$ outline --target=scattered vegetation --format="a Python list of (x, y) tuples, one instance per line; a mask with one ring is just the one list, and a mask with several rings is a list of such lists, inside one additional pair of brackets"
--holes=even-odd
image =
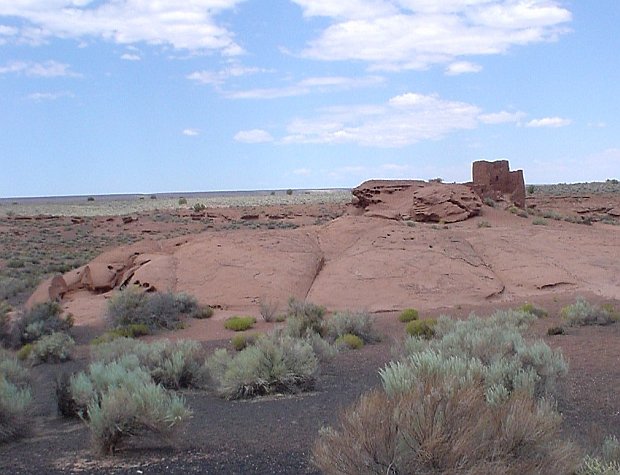
[(608, 308), (599, 307), (595, 305), (591, 304), (582, 297), (578, 297), (575, 303), (562, 308), (561, 315), (566, 322), (570, 326), (601, 325), (607, 325), (615, 322), (614, 313), (610, 312)]
[(404, 322), (406, 323), (414, 320), (418, 320), (419, 316), (419, 311), (418, 313), (417, 309), (411, 308), (405, 308), (399, 315), (399, 321)]
[(28, 359), (32, 364), (49, 363), (58, 363), (70, 360), (75, 346), (75, 342), (72, 337), (65, 333), (61, 332), (54, 332), (41, 338), (33, 343), (30, 343), (23, 346), (18, 353), (19, 359)]
[(544, 318), (548, 316), (548, 312), (544, 309), (533, 304), (528, 302), (517, 308), (517, 310), (531, 314), (539, 318)]
[(180, 197), (178, 200), (178, 205), (187, 205), (188, 203), (187, 199), (183, 197)]
[(497, 204), (492, 198), (488, 197), (485, 197), (483, 201), (484, 204), (493, 208), (495, 208)]
[(530, 195), (535, 193), (536, 191), (536, 186), (534, 185), (528, 185), (526, 188), (527, 193), (530, 194)]
[(199, 213), (206, 210), (207, 207), (204, 204), (200, 203), (196, 203), (192, 208), (194, 212)]
[[(381, 369), (382, 388), (366, 394), (342, 415), (340, 429), (322, 429), (313, 451), (315, 464), (326, 473), (470, 473), (500, 473), (517, 475), (523, 473), (573, 473), (578, 464), (575, 447), (559, 439), (561, 419), (550, 402), (543, 398), (555, 387), (555, 381), (566, 372), (566, 365), (560, 353), (555, 352), (542, 342), (526, 343), (521, 333), (536, 316), (524, 311), (497, 312), (485, 321), (474, 316), (463, 322), (441, 316), (434, 328), (434, 335), (429, 341), (416, 336), (406, 339), (403, 357)], [(416, 319), (408, 324), (420, 323)]]
[(532, 222), (533, 225), (548, 225), (548, 221), (546, 219), (539, 217), (535, 217)]
[(266, 298), (261, 298), (260, 303), (260, 314), (266, 322), (271, 322), (278, 321), (279, 316), (278, 315), (278, 305), (276, 301), (270, 300)]
[(488, 221), (484, 220), (480, 221), (479, 221), (477, 226), (479, 227), (477, 228), (490, 228), (491, 226), (491, 225)]
[(236, 331), (243, 331), (247, 330), (251, 328), (255, 325), (256, 321), (255, 317), (247, 316), (234, 316), (227, 319), (224, 323), (224, 327), (229, 330)]
[(577, 472), (577, 475), (615, 475), (620, 474), (620, 444), (615, 436), (605, 437), (600, 452), (597, 456), (587, 455), (584, 459), (581, 466)]
[(563, 327), (559, 326), (552, 326), (554, 327), (549, 327), (547, 331), (547, 335), (552, 336), (561, 335), (565, 334), (565, 331)]
[(32, 403), (32, 393), (30, 388), (28, 372), (22, 365), (5, 350), (0, 349), (0, 443), (15, 439), (25, 434), (29, 423), (29, 413)]
[(129, 324), (131, 325), (120, 326), (108, 331), (93, 339), (90, 343), (93, 345), (107, 343), (117, 338), (137, 338), (141, 336), (149, 335), (151, 331), (147, 324)]
[(342, 337), (349, 335), (357, 336), (363, 343), (374, 343), (381, 340), (374, 327), (374, 321), (368, 312), (341, 312), (333, 315), (324, 321), (323, 327), (319, 333), (331, 341), (335, 341)]
[(251, 345), (255, 343), (257, 339), (257, 335), (249, 335), (239, 334), (231, 337), (231, 345), (236, 351), (240, 351)]
[(324, 307), (319, 306), (312, 303), (299, 301), (292, 298), (288, 301), (287, 323), (285, 333), (289, 336), (296, 338), (303, 338), (313, 334), (322, 336), (323, 332), (323, 323), (326, 311)]
[(409, 322), (406, 327), (406, 331), (408, 335), (421, 338), (428, 339), (433, 337), (435, 333), (434, 328), (437, 322), (435, 319), (425, 319), (423, 320), (413, 320)]

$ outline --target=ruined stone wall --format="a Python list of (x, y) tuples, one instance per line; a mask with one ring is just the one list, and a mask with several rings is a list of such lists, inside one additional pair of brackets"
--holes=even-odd
[(498, 194), (507, 195), (507, 198), (519, 207), (525, 207), (525, 185), (522, 170), (510, 171), (508, 160), (493, 161), (495, 162), (483, 161), (478, 161), (474, 162), (472, 167), (473, 187), (481, 196), (481, 198), (490, 197), (492, 198)]

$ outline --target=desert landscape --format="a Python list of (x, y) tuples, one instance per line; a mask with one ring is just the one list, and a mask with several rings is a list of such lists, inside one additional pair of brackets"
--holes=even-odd
[[(620, 436), (618, 314), (620, 307), (620, 185), (616, 182), (526, 187), (522, 180), (483, 184), (476, 175), (470, 184), (412, 181), (369, 181), (351, 191), (271, 192), (213, 202), (204, 198), (148, 198), (99, 204), (95, 199), (77, 203), (4, 203), (0, 209), (3, 247), (0, 263), (4, 341), (11, 349), (2, 354), (5, 359), (21, 358), (31, 399), (23, 411), (2, 421), (1, 471), (8, 473), (381, 473), (378, 454), (362, 468), (348, 465), (346, 449), (337, 461), (322, 429), (346, 422), (345, 410), (370, 391), (387, 386), (386, 373), (412, 344), (440, 345), (449, 333), (446, 317), (475, 325), (503, 325), (516, 318), (525, 342), (542, 342), (562, 365), (537, 378), (554, 382), (552, 391), (544, 392), (558, 418), (552, 437), (573, 445), (560, 458), (558, 448), (540, 450), (557, 465), (505, 466), (506, 473), (617, 473), (586, 471), (585, 464), (603, 463), (600, 445)], [(193, 340), (192, 355), (205, 363), (207, 383), (198, 383), (197, 369), (172, 384), (158, 379), (158, 388), (185, 405), (173, 438), (154, 423), (124, 429), (104, 443), (94, 435), (94, 407), (82, 407), (81, 417), (71, 417), (70, 405), (79, 406), (77, 396), (66, 397), (77, 384), (73, 378), (108, 351), (121, 355), (165, 340), (177, 346)], [(283, 380), (248, 382), (229, 390), (216, 365), (231, 365), (247, 351), (290, 340), (295, 331), (312, 354), (312, 375), (294, 374)], [(141, 337), (132, 315), (139, 299), (176, 295), (191, 311), (159, 326), (148, 320)], [(28, 338), (34, 329), (19, 323), (46, 307), (61, 322), (54, 330), (72, 335), (67, 355), (56, 349), (41, 353), (37, 346), (44, 336)], [(317, 334), (292, 329), (306, 318), (318, 318)], [(124, 326), (111, 310), (132, 301)], [(247, 320), (248, 329), (233, 327), (230, 320)], [(594, 312), (585, 316), (575, 311), (585, 308)], [(445, 468), (431, 473), (457, 473)]]

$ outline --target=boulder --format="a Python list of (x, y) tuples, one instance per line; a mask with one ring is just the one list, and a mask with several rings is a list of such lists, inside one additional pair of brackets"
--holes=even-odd
[(67, 291), (69, 290), (63, 276), (57, 275), (48, 279), (41, 283), (29, 298), (25, 305), (26, 309), (30, 309), (35, 305), (49, 301), (53, 301), (60, 300)]

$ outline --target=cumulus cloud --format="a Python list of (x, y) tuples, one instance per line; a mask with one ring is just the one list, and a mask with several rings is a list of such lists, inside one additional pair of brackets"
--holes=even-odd
[(435, 64), (455, 64), (455, 59), (464, 56), (498, 54), (503, 53), (515, 46), (555, 40), (559, 35), (568, 31), (566, 24), (571, 21), (572, 14), (555, 0), (542, 0), (375, 0), (364, 2), (360, 0), (341, 0), (337, 3), (326, 0), (292, 0), (302, 8), (304, 15), (326, 17), (330, 24), (301, 52), (305, 57), (329, 61), (356, 60), (368, 62), (372, 69), (394, 70), (413, 69), (425, 69)]
[(464, 61), (458, 61), (460, 62), (455, 62), (448, 65), (445, 71), (446, 75), (458, 75), (468, 73), (474, 73), (482, 71), (482, 66), (470, 62)]
[(182, 132), (183, 135), (187, 136), (192, 137), (200, 135), (200, 130), (195, 128), (187, 128), (182, 131)]
[(31, 43), (43, 42), (52, 37), (81, 39), (96, 38), (121, 44), (146, 43), (156, 45), (169, 45), (177, 49), (200, 50), (217, 50), (227, 55), (234, 55), (242, 52), (241, 48), (234, 40), (234, 35), (224, 27), (217, 24), (216, 16), (223, 11), (233, 8), (244, 0), (194, 0), (187, 2), (152, 2), (140, 0), (103, 0), (99, 1), (81, 0), (0, 0), (0, 16), (9, 16), (18, 18), (24, 23), (13, 37), (18, 37), (20, 41)]
[(526, 127), (537, 128), (541, 128), (545, 127), (550, 128), (555, 128), (564, 127), (569, 125), (573, 122), (569, 119), (557, 117), (547, 117), (539, 119), (534, 119), (526, 123)]
[(250, 130), (243, 130), (236, 133), (234, 137), (234, 141), (251, 144), (273, 142), (273, 137), (267, 131), (260, 129), (252, 129)]
[(0, 75), (5, 74), (22, 74), (27, 76), (36, 77), (54, 78), (55, 77), (79, 77), (80, 75), (72, 71), (70, 65), (50, 60), (45, 62), (17, 61), (8, 62), (5, 66), (0, 66)]
[(482, 114), (479, 117), (480, 121), (486, 124), (518, 123), (524, 118), (526, 114), (519, 111), (515, 112), (499, 111), (501, 112)]
[(423, 140), (439, 139), (447, 134), (458, 130), (475, 128), (478, 123), (477, 118), (481, 111), (477, 106), (462, 102), (446, 100), (436, 95), (428, 95), (412, 93), (406, 93), (392, 98), (381, 106), (351, 106), (325, 108), (315, 117), (307, 119), (296, 118), (287, 127), (288, 134), (281, 141), (285, 143), (353, 143), (364, 146), (399, 147), (410, 145)]
[(121, 55), (121, 59), (128, 61), (139, 61), (142, 59), (140, 55), (133, 53), (123, 53), (125, 54)]
[(382, 83), (385, 78), (378, 76), (356, 77), (330, 76), (323, 77), (313, 77), (302, 80), (288, 86), (268, 88), (259, 88), (237, 91), (226, 92), (225, 95), (230, 98), (237, 99), (270, 99), (299, 96), (317, 92), (329, 92), (347, 90), (358, 88), (370, 87)]

